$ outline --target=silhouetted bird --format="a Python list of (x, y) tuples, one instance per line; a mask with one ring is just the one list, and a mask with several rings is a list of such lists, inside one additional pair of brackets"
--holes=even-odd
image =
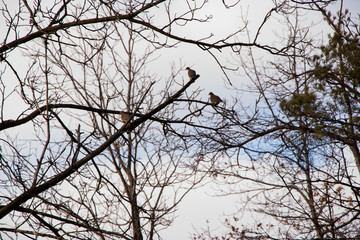
[(121, 110), (120, 114), (121, 116), (121, 120), (124, 124), (131, 120), (131, 115), (125, 112), (122, 112)]
[(216, 95), (211, 92), (209, 93), (210, 97), (210, 101), (213, 105), (217, 105), (221, 102), (223, 102), (221, 98), (220, 97)]
[(189, 79), (193, 79), (197, 76), (195, 71), (191, 69), (188, 67), (186, 67), (187, 72), (188, 70), (188, 76), (191, 78)]

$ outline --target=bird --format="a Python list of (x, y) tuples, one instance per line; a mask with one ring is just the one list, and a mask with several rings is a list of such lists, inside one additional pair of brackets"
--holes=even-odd
[(221, 102), (223, 102), (221, 98), (220, 97), (216, 95), (211, 92), (209, 93), (210, 97), (210, 101), (213, 105), (217, 105)]
[(188, 67), (186, 67), (186, 70), (188, 70), (188, 76), (189, 76), (191, 80), (195, 78), (196, 76), (197, 78), (197, 76), (196, 72)]
[(121, 121), (125, 124), (131, 120), (131, 115), (128, 113), (121, 111), (120, 113), (121, 117)]

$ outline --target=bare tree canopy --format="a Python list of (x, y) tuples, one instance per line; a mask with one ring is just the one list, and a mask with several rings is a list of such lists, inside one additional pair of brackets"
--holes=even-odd
[[(265, 63), (259, 62), (255, 50), (248, 56), (239, 56), (239, 61), (253, 84), (251, 90), (260, 94), (254, 108), (249, 110), (249, 124), (242, 126), (240, 122), (231, 126), (224, 143), (219, 142), (218, 148), (234, 155), (225, 162), (219, 162), (212, 167), (212, 175), (220, 185), (222, 194), (238, 194), (242, 204), (238, 205), (240, 214), (225, 218), (224, 223), (229, 231), (223, 235), (209, 231), (204, 231), (194, 235), (195, 239), (358, 239), (360, 235), (359, 229), (360, 217), (360, 200), (359, 121), (359, 55), (360, 44), (358, 19), (352, 17), (350, 11), (343, 8), (343, 2), (339, 1), (339, 10), (336, 14), (328, 11), (324, 1), (296, 1), (297, 5), (287, 5), (287, 9), (294, 17), (287, 17), (289, 30), (287, 38), (291, 43), (292, 47), (287, 56), (279, 56)], [(320, 13), (332, 31), (325, 41), (318, 43), (315, 35), (311, 35), (310, 28), (301, 24), (304, 9)], [(255, 216), (252, 223), (241, 221), (242, 214)], [(229, 121), (234, 122), (237, 118), (230, 116)], [(245, 142), (246, 137), (251, 141)]]
[[(170, 70), (165, 77), (158, 73), (154, 63), (159, 57), (158, 50), (175, 47), (181, 43), (193, 44), (202, 50), (232, 48), (247, 46), (255, 46), (272, 53), (281, 53), (281, 49), (253, 42), (238, 42), (235, 37), (239, 32), (237, 28), (229, 36), (215, 40), (210, 33), (197, 38), (184, 34), (183, 28), (192, 22), (205, 23), (212, 17), (198, 14), (208, 1), (186, 1), (180, 4), (173, 1), (70, 1), (30, 1), (24, 0), (1, 5), (2, 23), (5, 28), (0, 48), (1, 64), (1, 201), (0, 216), (2, 237), (16, 238), (21, 235), (30, 238), (39, 237), (61, 239), (119, 239), (159, 239), (158, 231), (170, 225), (178, 204), (189, 191), (202, 181), (205, 174), (196, 171), (197, 163), (208, 150), (198, 144), (200, 131), (216, 131), (217, 127), (202, 124), (197, 118), (205, 110), (212, 107), (210, 103), (196, 99), (199, 94), (199, 89), (190, 90), (201, 74), (187, 78), (184, 63), (172, 65), (176, 60), (171, 60), (167, 66)], [(223, 2), (223, 7), (232, 8), (227, 3)]]
[[(359, 28), (348, 12), (341, 8), (337, 15), (332, 15), (327, 9), (335, 0), (274, 1), (253, 26), (243, 12), (239, 13), (239, 24), (222, 26), (220, 31), (211, 25), (217, 13), (215, 7), (229, 15), (242, 10), (242, 1), (100, 0), (71, 0), (37, 1), (21, 0), (1, 4), (0, 87), (0, 238), (51, 239), (161, 239), (161, 231), (172, 224), (178, 206), (190, 191), (211, 179), (225, 189), (236, 185), (247, 210), (265, 215), (278, 223), (277, 229), (265, 223), (239, 228), (230, 221), (226, 222), (231, 237), (246, 238), (336, 238), (349, 235), (358, 236), (360, 186), (358, 176), (360, 171), (359, 130)], [(199, 83), (205, 74), (197, 69), (200, 63), (194, 64), (198, 53), (205, 53), (208, 59), (216, 64), (226, 86), (236, 97), (211, 89), (209, 99), (202, 100), (203, 86)], [(300, 24), (304, 13), (319, 13), (332, 31), (329, 40), (319, 45), (308, 29)], [(191, 47), (191, 59), (182, 60), (182, 56), (173, 56), (171, 51), (186, 45)], [(284, 37), (276, 33), (270, 41), (266, 34), (275, 23), (283, 26)], [(250, 92), (253, 97), (248, 105), (239, 96)], [(251, 83), (250, 90), (239, 83), (243, 78)], [(212, 232), (195, 237), (212, 237)], [(244, 73), (240, 80), (236, 77), (239, 72)]]

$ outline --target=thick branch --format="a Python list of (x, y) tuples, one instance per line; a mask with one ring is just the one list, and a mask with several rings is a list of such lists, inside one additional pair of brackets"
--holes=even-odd
[(141, 124), (173, 102), (199, 77), (199, 75), (192, 79), (183, 86), (180, 90), (170, 97), (163, 103), (151, 111), (139, 118), (133, 121), (123, 125), (120, 129), (107, 140), (96, 149), (92, 152), (83, 158), (78, 161), (73, 162), (73, 164), (62, 172), (56, 175), (52, 178), (46, 182), (38, 186), (34, 186), (14, 199), (5, 206), (0, 209), (0, 219), (1, 219), (25, 202), (30, 199), (34, 196), (39, 194), (54, 186), (62, 181), (68, 177), (74, 172), (84, 165), (89, 161), (95, 157), (100, 154), (125, 132), (130, 131), (134, 129)]
[(259, 48), (267, 51), (271, 53), (272, 54), (283, 54), (283, 53), (288, 47), (279, 50), (279, 49), (270, 46), (262, 45), (259, 44), (255, 42), (244, 43), (242, 42), (231, 42), (233, 43), (219, 42), (211, 43), (200, 41), (202, 40), (197, 40), (189, 39), (177, 36), (158, 28), (151, 24), (150, 23), (135, 19), (131, 19), (132, 22), (142, 25), (152, 30), (172, 39), (182, 42), (190, 43), (196, 45), (197, 45), (203, 49), (206, 50), (213, 48), (220, 50), (221, 49), (231, 47), (231, 48), (245, 46), (250, 47), (250, 46)]
[(103, 17), (99, 17), (81, 20), (65, 23), (60, 23), (53, 26), (51, 25), (36, 32), (27, 35), (21, 38), (15, 40), (11, 42), (0, 47), (0, 54), (17, 47), (18, 46), (47, 34), (52, 34), (60, 30), (68, 29), (68, 28), (72, 27), (85, 25), (98, 23), (109, 22), (125, 19), (130, 20), (132, 19), (142, 12), (165, 1), (166, 0), (159, 0), (155, 2), (147, 4), (140, 9), (130, 14), (118, 14), (111, 16)]

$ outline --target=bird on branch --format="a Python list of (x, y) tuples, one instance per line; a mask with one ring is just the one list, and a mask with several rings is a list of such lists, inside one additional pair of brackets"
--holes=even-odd
[(187, 72), (188, 70), (188, 75), (190, 78), (192, 80), (199, 76), (199, 75), (196, 74), (196, 72), (188, 67), (186, 67)]
[(223, 102), (221, 98), (220, 97), (216, 95), (211, 92), (209, 93), (210, 97), (210, 101), (212, 104), (216, 106), (217, 105), (221, 102)]
[(121, 121), (125, 124), (131, 120), (131, 115), (128, 113), (121, 111), (120, 113), (121, 117)]

